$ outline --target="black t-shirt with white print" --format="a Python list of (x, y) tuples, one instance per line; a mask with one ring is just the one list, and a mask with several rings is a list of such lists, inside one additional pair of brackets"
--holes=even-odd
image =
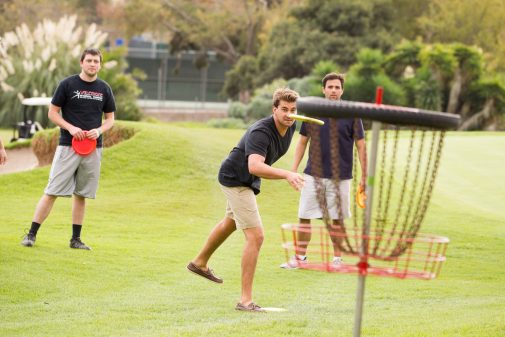
[(236, 187), (241, 186), (250, 187), (257, 195), (260, 191), (261, 179), (249, 172), (248, 165), (248, 157), (252, 154), (258, 154), (264, 157), (266, 165), (271, 165), (286, 153), (289, 147), (296, 128), (296, 122), (287, 130), (284, 136), (281, 136), (276, 128), (273, 116), (269, 116), (259, 120), (252, 125), (246, 132), (239, 142), (237, 146), (233, 148), (228, 157), (222, 162), (218, 177), (219, 182), (223, 185), (229, 187)]
[[(98, 79), (92, 82), (87, 82), (83, 80), (77, 75), (73, 75), (61, 81), (54, 93), (51, 103), (56, 106), (61, 107), (62, 116), (64, 120), (71, 124), (84, 130), (90, 130), (101, 126), (103, 113), (115, 112), (116, 109), (114, 97), (110, 87), (105, 81)], [(59, 145), (71, 146), (72, 136), (67, 130), (61, 129), (59, 143)], [(97, 139), (97, 147), (102, 147), (102, 135)]]

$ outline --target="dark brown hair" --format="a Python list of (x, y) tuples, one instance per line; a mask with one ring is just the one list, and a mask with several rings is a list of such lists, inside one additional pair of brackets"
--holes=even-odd
[(102, 56), (101, 51), (97, 48), (88, 48), (84, 50), (81, 56), (81, 57), (80, 61), (82, 62), (87, 54), (93, 55), (96, 56), (98, 55), (100, 58), (100, 63), (102, 63)]
[(322, 84), (324, 89), (328, 80), (333, 80), (337, 79), (340, 80), (342, 88), (343, 90), (344, 86), (344, 75), (342, 74), (338, 74), (333, 72), (324, 76), (323, 80), (322, 78)]

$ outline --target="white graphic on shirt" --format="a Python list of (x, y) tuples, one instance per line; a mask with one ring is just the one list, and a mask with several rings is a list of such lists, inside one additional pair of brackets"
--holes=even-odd
[(84, 91), (76, 90), (72, 93), (76, 94), (70, 98), (72, 99), (77, 98), (77, 99), (81, 99), (94, 100), (103, 101), (103, 93), (91, 91)]

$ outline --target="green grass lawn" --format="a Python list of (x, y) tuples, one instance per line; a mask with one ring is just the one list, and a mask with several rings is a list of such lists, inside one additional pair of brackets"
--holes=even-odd
[[(19, 140), (14, 142), (10, 142), (14, 135), (12, 129), (0, 129), (0, 139), (2, 140), (3, 144), (6, 149), (10, 149), (24, 147), (30, 147), (31, 143), (31, 140)], [(17, 136), (17, 132), (15, 135)]]
[(10, 129), (0, 129), (0, 138), (5, 146), (6, 145), (10, 142), (10, 141), (13, 136), (12, 130)]
[[(217, 172), (221, 161), (245, 131), (163, 124), (137, 124), (141, 131), (131, 139), (104, 151), (101, 180), (97, 200), (89, 201), (82, 240), (92, 246), (92, 251), (77, 251), (67, 248), (71, 232), (71, 201), (59, 198), (50, 216), (40, 229), (35, 248), (26, 248), (19, 245), (24, 229), (29, 227), (35, 206), (47, 181), (48, 167), (29, 172), (0, 176), (0, 336), (351, 336), (353, 326), (357, 280), (356, 276), (297, 270), (287, 271), (278, 267), (285, 257), (281, 248), (280, 224), (297, 220), (298, 194), (284, 181), (263, 181), (263, 191), (258, 198), (266, 234), (255, 280), (255, 301), (263, 306), (286, 308), (285, 312), (261, 314), (239, 313), (233, 309), (240, 296), (240, 258), (244, 235), (236, 233), (212, 256), (211, 267), (226, 281), (220, 286), (186, 272), (185, 265), (198, 252), (212, 227), (224, 214), (225, 201), (217, 182)], [(374, 277), (367, 278), (362, 336), (505, 336), (505, 224), (505, 133), (449, 133), (444, 151), (439, 177), (422, 231), (450, 237), (448, 258), (438, 279), (432, 281), (402, 280)], [(291, 166), (294, 147), (275, 166), (286, 168)]]

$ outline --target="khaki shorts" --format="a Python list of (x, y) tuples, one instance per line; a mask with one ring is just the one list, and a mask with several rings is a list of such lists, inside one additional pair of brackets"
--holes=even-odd
[[(323, 212), (319, 204), (317, 196), (316, 179), (312, 176), (305, 174), (304, 176), (305, 182), (300, 197), (298, 217), (302, 219), (319, 219), (323, 217)], [(326, 197), (330, 219), (336, 220), (340, 218), (337, 206), (337, 189), (334, 180), (325, 178), (321, 178), (322, 187)], [(339, 187), (341, 210), (343, 218), (348, 218), (351, 216), (350, 205), (350, 188), (352, 179), (339, 181)]]
[(63, 197), (71, 197), (73, 194), (87, 198), (95, 199), (100, 175), (100, 167), (102, 155), (102, 148), (98, 148), (89, 155), (84, 157), (76, 154), (71, 146), (58, 146), (55, 153), (49, 177), (49, 181), (44, 193), (48, 195)]
[(234, 220), (236, 224), (236, 229), (243, 229), (263, 226), (259, 212), (255, 196), (253, 190), (247, 187), (228, 187), (221, 185), (221, 188), (226, 197), (227, 201), (225, 216)]

